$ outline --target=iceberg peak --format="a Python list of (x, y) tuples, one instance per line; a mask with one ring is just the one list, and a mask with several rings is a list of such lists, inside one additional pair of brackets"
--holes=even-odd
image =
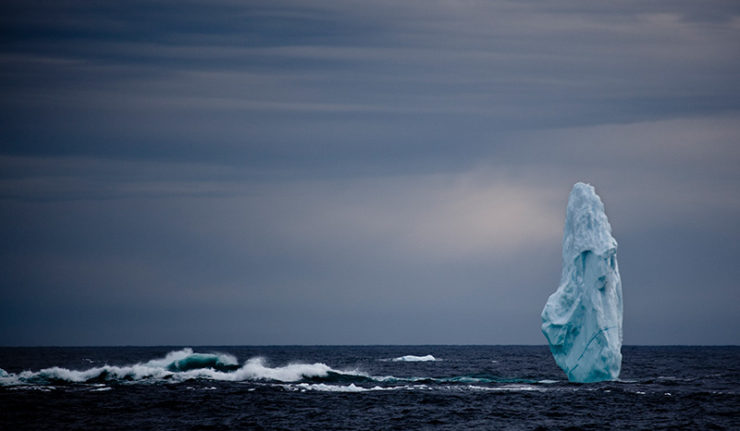
[(592, 185), (579, 182), (574, 185), (570, 194), (567, 208), (563, 242), (563, 262), (570, 261), (585, 251), (591, 251), (597, 254), (608, 253), (611, 249), (616, 253), (617, 243), (611, 234), (611, 227), (606, 216), (603, 203)]
[(555, 361), (567, 375), (571, 382), (593, 382), (617, 379), (621, 368), (622, 322), (622, 291), (616, 256), (617, 243), (611, 234), (611, 228), (604, 210), (604, 206), (592, 185), (578, 182), (574, 185), (568, 200), (562, 250), (563, 265), (560, 283), (555, 293), (550, 296), (542, 312), (542, 331), (547, 339)]

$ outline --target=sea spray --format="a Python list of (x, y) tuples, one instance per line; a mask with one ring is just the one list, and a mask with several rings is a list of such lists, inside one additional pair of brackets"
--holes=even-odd
[(270, 367), (262, 357), (256, 357), (249, 359), (240, 367), (236, 358), (232, 355), (220, 353), (195, 353), (190, 347), (168, 353), (165, 357), (127, 366), (115, 366), (107, 365), (81, 370), (73, 370), (57, 366), (34, 371), (23, 371), (19, 373), (9, 373), (0, 370), (0, 385), (6, 386), (32, 384), (83, 383), (94, 383), (106, 381), (129, 382), (146, 380), (178, 382), (193, 379), (203, 379), (221, 381), (243, 381), (248, 380), (259, 381), (296, 382), (304, 379), (321, 378), (333, 378), (337, 380), (357, 379), (361, 381), (370, 378), (357, 370), (343, 371), (334, 369), (323, 363), (292, 363), (282, 366)]

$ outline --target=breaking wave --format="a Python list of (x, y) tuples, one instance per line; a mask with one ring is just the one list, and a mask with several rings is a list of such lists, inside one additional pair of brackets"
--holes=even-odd
[(337, 381), (352, 379), (370, 379), (365, 375), (356, 371), (344, 371), (336, 370), (323, 363), (306, 364), (302, 363), (294, 363), (283, 366), (273, 367), (266, 365), (264, 359), (259, 357), (249, 359), (241, 367), (233, 355), (218, 353), (195, 353), (189, 348), (168, 353), (164, 358), (127, 366), (116, 366), (106, 365), (85, 370), (74, 370), (58, 367), (53, 367), (35, 371), (25, 371), (18, 373), (8, 373), (0, 368), (0, 385), (7, 386), (37, 384), (72, 383), (97, 383), (109, 381), (138, 381), (147, 380), (156, 381), (160, 380), (177, 382), (193, 379), (204, 379), (222, 381), (234, 381), (257, 380), (287, 382), (325, 378)]
[[(263, 386), (280, 387), (288, 391), (313, 392), (363, 392), (408, 390), (477, 391), (517, 391), (544, 390), (544, 385), (552, 387), (554, 380), (515, 379), (485, 374), (478, 374), (448, 377), (372, 376), (358, 370), (337, 370), (321, 362), (311, 363), (290, 363), (280, 366), (270, 366), (262, 357), (253, 357), (240, 364), (235, 356), (223, 353), (197, 353), (188, 347), (167, 354), (160, 358), (125, 366), (105, 365), (79, 370), (56, 367), (13, 373), (0, 369), (0, 386), (20, 389), (49, 390), (71, 384), (83, 384), (93, 387), (89, 391), (102, 392), (111, 390), (110, 385), (130, 383), (152, 383), (167, 382), (176, 383), (193, 380), (232, 382), (250, 382), (258, 387)], [(431, 355), (423, 356), (410, 355), (384, 360), (399, 362), (423, 362), (438, 360)]]

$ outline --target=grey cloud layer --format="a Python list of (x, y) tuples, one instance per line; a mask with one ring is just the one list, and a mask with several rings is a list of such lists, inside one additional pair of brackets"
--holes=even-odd
[[(450, 154), (453, 141), (465, 141), (468, 161), (495, 144), (490, 134), (512, 129), (523, 130), (683, 116), (738, 108), (737, 43), (740, 26), (736, 10), (717, 2), (727, 13), (714, 20), (691, 4), (673, 3), (662, 6), (585, 7), (581, 2), (559, 9), (528, 3), (375, 3), (367, 5), (320, 2), (306, 7), (287, 2), (241, 7), (232, 3), (209, 4), (156, 2), (137, 6), (108, 5), (95, 8), (52, 6), (62, 10), (45, 11), (17, 6), (21, 13), (4, 13), (9, 31), (4, 44), (5, 93), (7, 146), (15, 153), (72, 154), (235, 160), (258, 165), (289, 160), (296, 164), (322, 162), (318, 155), (328, 151), (330, 161), (360, 164), (369, 159), (396, 157), (415, 161), (421, 152), (436, 160)], [(45, 128), (31, 127), (40, 116)]]
[(186, 343), (541, 343), (538, 312), (558, 280), (563, 211), (570, 186), (579, 180), (592, 181), (604, 200), (618, 241), (625, 285), (625, 343), (738, 343), (737, 328), (737, 258), (740, 176), (740, 80), (740, 9), (735, 2), (622, 2), (612, 5), (583, 2), (301, 2), (161, 2), (53, 3), (40, 7), (19, 1), (0, 5), (0, 114), (0, 253), (3, 257), (0, 344)]

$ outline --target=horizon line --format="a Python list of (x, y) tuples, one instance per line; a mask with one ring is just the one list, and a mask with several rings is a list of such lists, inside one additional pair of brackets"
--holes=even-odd
[[(49, 345), (0, 345), (0, 348), (99, 348), (103, 347), (112, 348), (154, 348), (158, 347), (175, 348), (181, 348), (196, 347), (201, 348), (224, 347), (428, 347), (430, 346), (441, 347), (545, 347), (549, 348), (549, 344), (139, 344), (111, 344), (89, 345), (63, 345), (51, 344)], [(625, 344), (621, 347), (740, 347), (740, 344)]]

